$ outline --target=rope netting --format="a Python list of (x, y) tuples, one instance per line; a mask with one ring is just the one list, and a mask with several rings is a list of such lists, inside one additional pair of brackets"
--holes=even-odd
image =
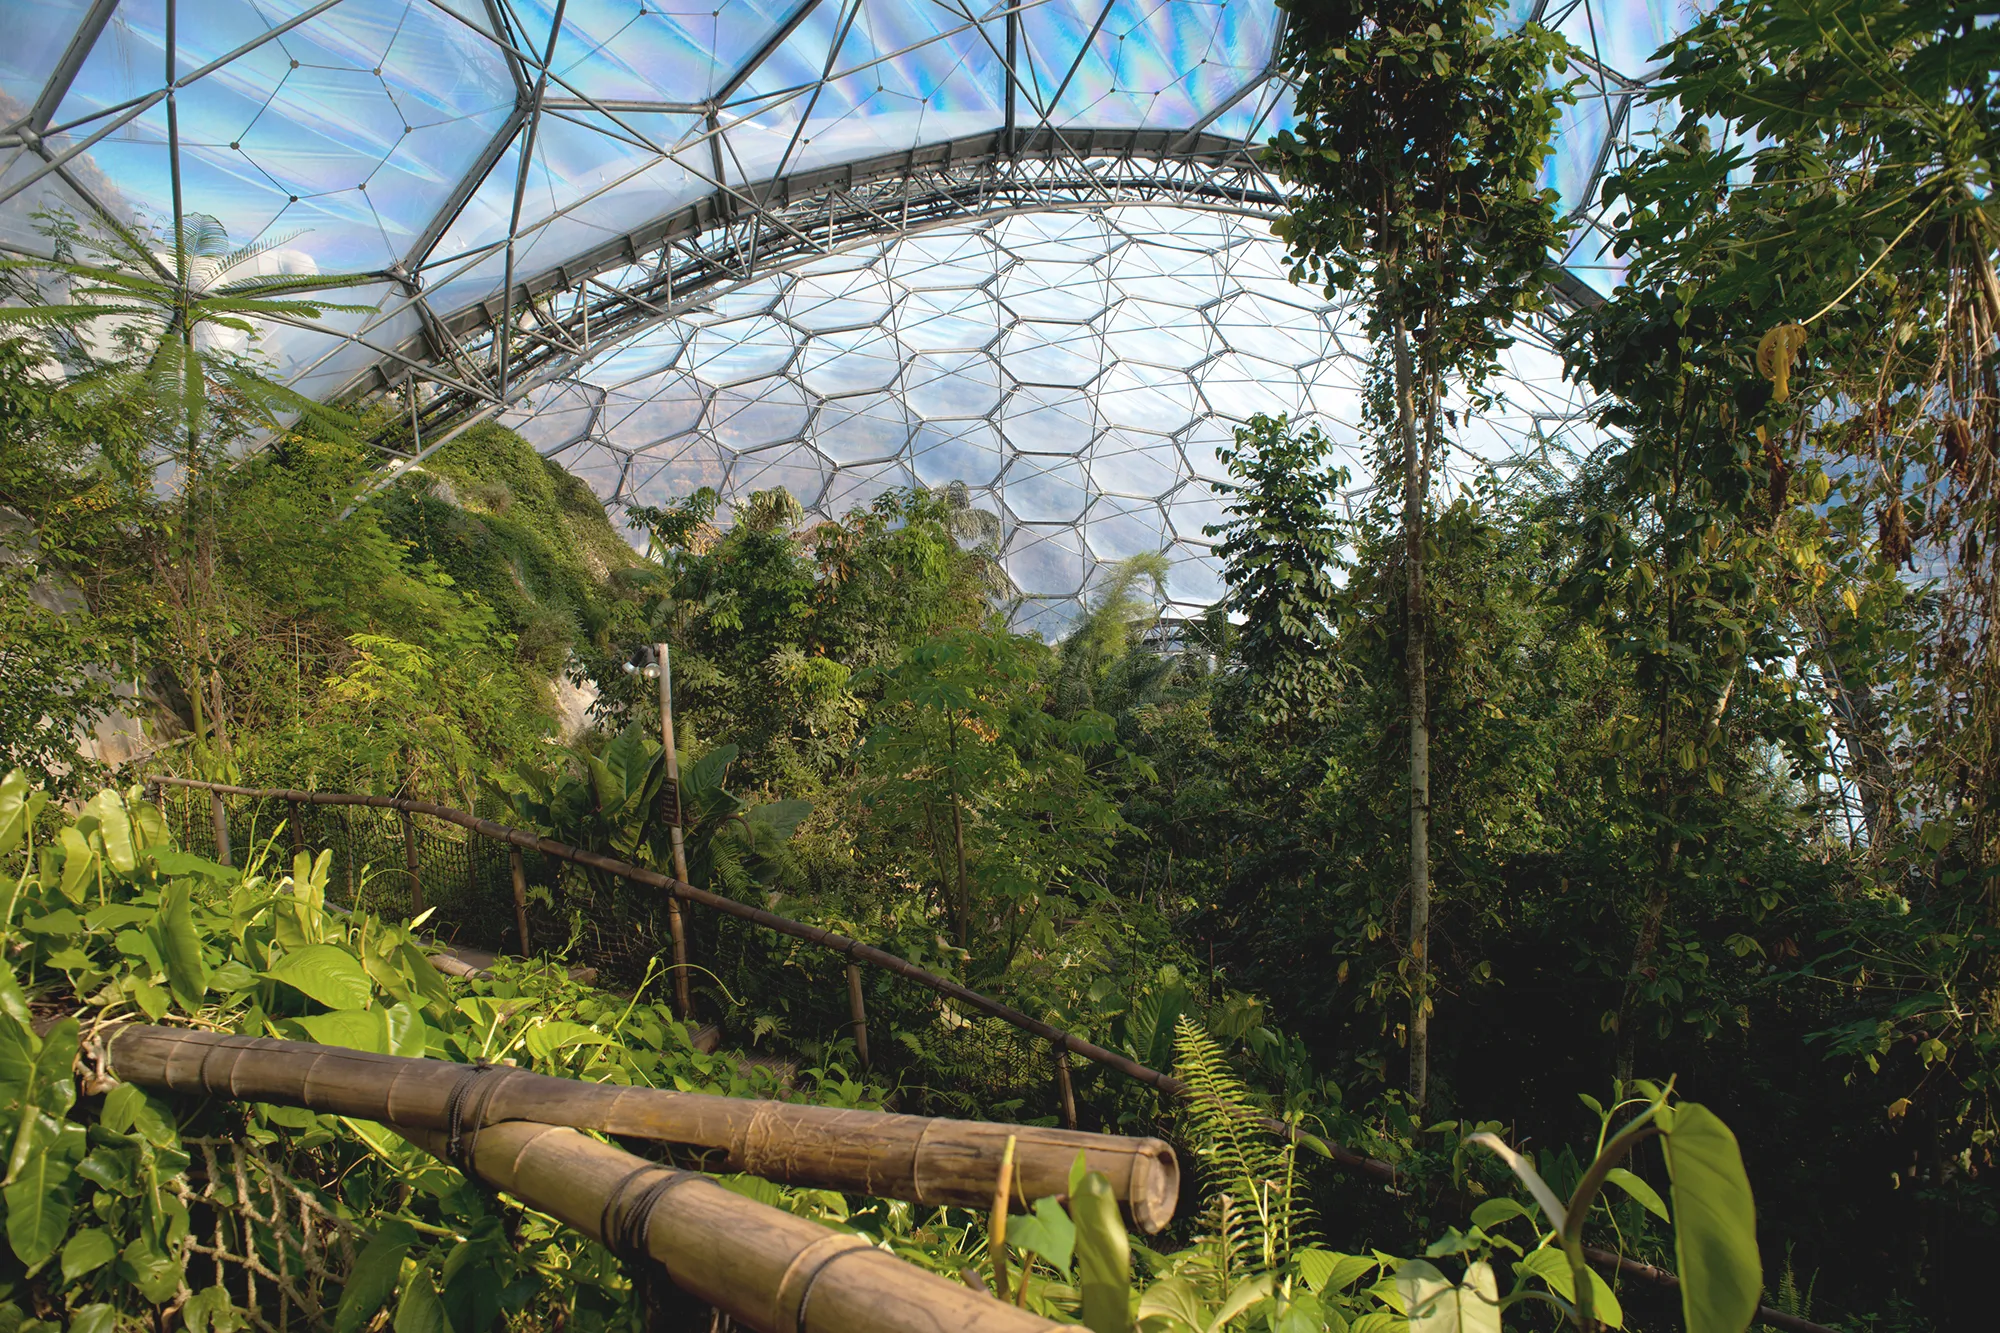
[(195, 1297), (194, 1286), (208, 1275), (208, 1286), (224, 1288), (238, 1313), (263, 1333), (332, 1329), (340, 1292), (367, 1238), (359, 1228), (330, 1207), (316, 1188), (298, 1178), (256, 1144), (239, 1139), (207, 1137), (181, 1141), (191, 1160), (188, 1170), (173, 1181), (174, 1191), (189, 1211), (185, 1277), (174, 1308)]
[[(289, 802), (278, 798), (222, 796), (233, 860), (240, 866), (259, 848), (288, 864), (295, 848), (332, 853), (326, 890), (331, 903), (388, 917), (406, 916), (417, 902), (433, 910), (425, 929), (443, 943), (498, 953), (520, 952), (509, 846), (442, 821), (383, 808)], [(872, 1070), (900, 1089), (898, 1109), (963, 1116), (980, 1105), (1025, 1121), (1055, 1121), (1062, 1113), (1049, 1043), (991, 1015), (968, 1010), (921, 984), (876, 968), (861, 969)], [(856, 1066), (851, 1013), (842, 956), (719, 912), (683, 905), (700, 1019), (715, 1023), (732, 1049)], [(628, 993), (672, 959), (666, 900), (655, 890), (524, 849), (530, 937), (535, 951), (595, 972), (596, 985)], [(201, 855), (216, 854), (210, 792), (164, 785), (157, 798), (180, 845)], [(1071, 1060), (1078, 1098), (1097, 1080), (1095, 1066)], [(471, 813), (504, 822), (508, 812), (484, 800)], [(417, 869), (414, 897), (409, 869), (412, 843)]]

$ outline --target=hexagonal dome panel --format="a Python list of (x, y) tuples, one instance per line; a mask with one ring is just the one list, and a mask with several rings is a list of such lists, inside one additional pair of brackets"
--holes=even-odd
[[(1251, 220), (1143, 208), (1052, 219), (1009, 218), (861, 252), (856, 261), (737, 287), (721, 310), (691, 310), (538, 391), (522, 426), (553, 456), (587, 474), (607, 502), (658, 504), (712, 484), (730, 501), (782, 484), (814, 515), (833, 518), (895, 487), (964, 485), (1000, 521), (1003, 565), (1025, 599), (1018, 623), (1058, 629), (1080, 608), (1102, 564), (1160, 550), (1170, 557), (1169, 595), (1186, 611), (1212, 601), (1222, 584), (1204, 529), (1225, 517), (1212, 484), (1227, 477), (1218, 455), (1251, 413), (1287, 411), (1329, 433), (1358, 490), (1365, 478), (1359, 429), (1366, 346), (1355, 311), (1278, 280), (1277, 244)], [(1502, 404), (1457, 434), (1464, 461), (1561, 456), (1586, 405), (1561, 377), (1560, 358), (1530, 337), (1508, 353)], [(829, 312), (826, 330), (797, 334), (801, 349), (777, 373), (711, 390), (697, 374), (734, 350), (778, 345), (779, 311)], [(1179, 303), (1128, 294), (1129, 273), (1156, 292), (1160, 263), (1193, 236), (1214, 245), (1215, 295), (1196, 283)], [(1009, 283), (1030, 291), (1089, 285), (1105, 307), (1094, 322), (1054, 318), (1009, 303)], [(985, 288), (909, 286), (892, 275), (933, 269), (942, 261), (957, 271), (1003, 275), (997, 301)], [(1115, 272), (1065, 257), (1078, 245), (1153, 257)], [(993, 352), (949, 347), (986, 339)]]

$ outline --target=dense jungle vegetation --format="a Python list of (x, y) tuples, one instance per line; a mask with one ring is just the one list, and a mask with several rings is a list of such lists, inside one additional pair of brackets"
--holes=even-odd
[[(1701, 1103), (1735, 1131), (1754, 1191), (1767, 1304), (1848, 1330), (1936, 1330), (1989, 1322), (2000, 1076), (2000, 305), (1994, 16), (1947, 0), (1721, 0), (1671, 46), (1653, 134), (1604, 186), (1621, 286), (1604, 302), (1547, 303), (1556, 206), (1539, 168), (1563, 105), (1561, 41), (1536, 27), (1500, 37), (1482, 0), (1298, 1), (1285, 44), (1302, 120), (1269, 150), (1298, 200), (1277, 228), (1304, 283), (1360, 295), (1374, 340), (1368, 504), (1349, 515), (1324, 435), (1260, 417), (1238, 433), (1217, 541), (1231, 593), (1202, 619), (1162, 622), (1163, 557), (1127, 561), (1058, 643), (1011, 632), (996, 522), (955, 490), (898, 494), (824, 521), (778, 490), (721, 510), (712, 492), (609, 518), (583, 484), (492, 423), (385, 475), (392, 409), (305, 410), (199, 328), (337, 302), (339, 291), (252, 285), (177, 303), (134, 278), (133, 240), (52, 219), (61, 263), (14, 261), (0, 358), (0, 738), (1, 1123), (10, 1135), (0, 1328), (112, 1328), (165, 1301), (189, 1329), (240, 1327), (225, 1290), (183, 1284), (182, 1137), (230, 1129), (216, 1107), (181, 1125), (163, 1101), (70, 1086), (62, 1067), (117, 1012), (470, 1060), (500, 1053), (575, 1076), (748, 1093), (777, 1090), (763, 1067), (700, 1053), (650, 974), (638, 993), (598, 991), (530, 962), (469, 983), (435, 976), (407, 923), (328, 911), (324, 863), (267, 849), (231, 871), (179, 850), (132, 788), (145, 773), (411, 796), (490, 811), (667, 868), (646, 798), (608, 812), (600, 773), (658, 784), (657, 695), (627, 664), (644, 645), (671, 644), (678, 745), (714, 816), (690, 834), (694, 882), (855, 936), (1222, 1093), (1221, 1109), (1179, 1113), (1109, 1079), (1082, 1087), (1085, 1126), (1167, 1133), (1205, 1168), (1201, 1207), (1137, 1258), (1151, 1329), (1402, 1328), (1412, 1280), (1577, 1294), (1483, 1132), (1525, 1147), (1559, 1194), (1584, 1176), (1615, 1104)], [(259, 1108), (238, 1131), (313, 1155), (374, 1241), (339, 1328), (631, 1327), (631, 1287), (605, 1252), (488, 1196), (378, 1127)], [(712, 1018), (805, 1069), (784, 1095), (1005, 1119), (1023, 1114), (960, 1041), (907, 1030), (883, 1075), (738, 976), (702, 992)], [(1440, 480), (1523, 317), (1558, 328), (1571, 374), (1601, 396), (1601, 444), (1580, 468)], [(984, 1219), (739, 1181), (740, 1188), (857, 1229), (940, 1273), (986, 1262)], [(1676, 1268), (1662, 1155), (1647, 1147), (1587, 1224), (1592, 1243)], [(1075, 1224), (1053, 1204), (1012, 1231), (1035, 1308), (1076, 1319)], [(1249, 1106), (1399, 1166), (1395, 1190), (1244, 1130)], [(1684, 1317), (1674, 1293), (1628, 1281), (1596, 1299), (1595, 1318), (1664, 1330)], [(148, 246), (228, 270), (228, 238), (190, 232)], [(1231, 1214), (1247, 1182), (1283, 1182), (1254, 1220)], [(1554, 1304), (1522, 1303), (1508, 1326), (1557, 1327)], [(300, 981), (309, 947), (337, 979)]]

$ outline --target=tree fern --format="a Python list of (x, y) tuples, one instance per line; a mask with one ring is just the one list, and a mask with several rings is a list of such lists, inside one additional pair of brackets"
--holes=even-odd
[[(232, 249), (219, 221), (193, 213), (184, 217), (171, 241), (121, 228), (90, 232), (66, 216), (43, 216), (39, 222), (54, 251), (48, 258), (0, 259), (0, 276), (25, 302), (0, 307), (0, 329), (22, 328), (45, 334), (57, 356), (73, 367), (101, 362), (106, 342), (117, 349), (103, 376), (105, 388), (155, 404), (173, 424), (192, 456), (200, 447), (212, 400), (228, 399), (267, 429), (280, 430), (288, 417), (308, 418), (336, 435), (351, 429), (351, 418), (269, 378), (264, 366), (232, 349), (232, 344), (255, 345), (262, 323), (310, 326), (328, 313), (371, 314), (373, 306), (331, 303), (323, 293), (379, 280), (370, 276), (282, 273), (230, 276), (240, 267), (296, 238), (295, 232)], [(44, 284), (65, 288), (67, 301), (47, 300)]]
[(1223, 1051), (1199, 1024), (1181, 1015), (1175, 1029), (1176, 1074), (1195, 1091), (1186, 1104), (1186, 1125), (1205, 1178), (1204, 1241), (1211, 1249), (1215, 1276), (1222, 1291), (1251, 1268), (1270, 1273), (1286, 1261), (1311, 1213), (1298, 1188), (1295, 1145), (1277, 1142), (1252, 1106), (1249, 1090), (1229, 1067)]

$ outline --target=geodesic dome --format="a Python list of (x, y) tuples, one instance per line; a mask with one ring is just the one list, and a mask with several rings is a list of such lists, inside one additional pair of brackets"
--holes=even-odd
[[(611, 504), (662, 505), (706, 485), (729, 497), (783, 485), (810, 512), (832, 518), (894, 487), (966, 485), (974, 505), (1000, 517), (1003, 565), (1025, 600), (1019, 621), (1054, 633), (1076, 612), (1099, 563), (1162, 550), (1170, 553), (1169, 597), (1185, 612), (1212, 603), (1224, 589), (1203, 528), (1224, 517), (1210, 483), (1225, 478), (1216, 450), (1255, 412), (1322, 426), (1360, 486), (1368, 470), (1357, 449), (1368, 351), (1359, 312), (1290, 283), (1265, 223), (1232, 215), (1134, 206), (1077, 212), (1028, 214), (862, 247), (744, 287), (685, 316), (662, 321), (573, 374), (541, 387), (502, 419), (587, 481)], [(1562, 377), (1559, 357), (1530, 336), (1506, 354), (1502, 401), (1460, 431), (1454, 466), (1560, 464), (1583, 449), (1588, 405)]]
[[(1175, 551), (1191, 601), (1214, 586), (1198, 531), (1215, 444), (1242, 415), (1282, 405), (1352, 428), (1360, 349), (1346, 316), (1284, 283), (1264, 223), (1284, 202), (1256, 147), (1292, 120), (1290, 89), (1274, 70), (1285, 16), (1268, 0), (255, 0), (0, 0), (10, 40), (0, 45), (0, 246), (45, 250), (34, 214), (50, 208), (171, 235), (177, 219), (204, 214), (240, 243), (264, 242), (264, 271), (352, 276), (340, 299), (367, 309), (265, 328), (261, 347), (287, 379), (312, 396), (391, 395), (411, 414), (422, 453), (477, 419), (506, 419), (590, 478), (610, 502), (719, 481), (727, 498), (776, 483), (825, 513), (886, 484), (963, 480), (1003, 514), (1010, 572), (1051, 607), (1075, 596), (1097, 558), (1158, 536)], [(1566, 117), (1545, 174), (1577, 219), (1561, 285), (1573, 301), (1616, 281), (1595, 220), (1597, 179), (1620, 150), (1678, 6), (1644, 0), (1511, 0), (1507, 18), (1556, 26), (1585, 52), (1581, 97)], [(1556, 390), (1549, 359), (1527, 349), (1510, 408), (1470, 450), (1498, 460), (1513, 442), (1540, 451), (1577, 406)]]

